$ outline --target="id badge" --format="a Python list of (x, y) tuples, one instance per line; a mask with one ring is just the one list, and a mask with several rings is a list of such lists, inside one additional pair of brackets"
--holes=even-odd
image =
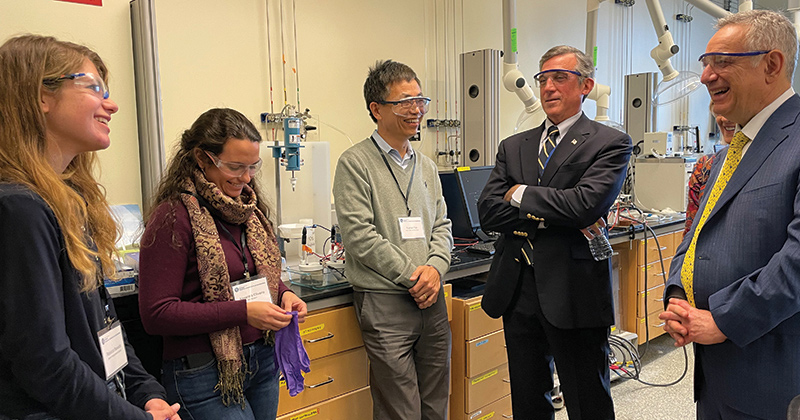
[(273, 303), (271, 297), (266, 277), (264, 276), (257, 276), (231, 283), (234, 300), (245, 300), (248, 302), (264, 302)]
[(128, 362), (121, 324), (118, 320), (110, 325), (97, 332), (106, 375), (106, 381), (110, 380), (126, 366)]
[(425, 238), (422, 220), (421, 217), (400, 217), (399, 220), (401, 235), (402, 239), (423, 239)]

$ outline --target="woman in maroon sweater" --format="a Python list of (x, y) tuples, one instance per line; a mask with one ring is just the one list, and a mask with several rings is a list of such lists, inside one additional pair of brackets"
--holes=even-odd
[(277, 411), (278, 382), (272, 333), (289, 324), (292, 316), (287, 311), (297, 311), (301, 321), (307, 312), (306, 304), (280, 281), (280, 257), (267, 206), (260, 195), (255, 176), (261, 167), (259, 153), (260, 133), (244, 115), (231, 109), (211, 109), (200, 116), (190, 129), (183, 133), (180, 146), (160, 184), (143, 238), (140, 259), (140, 313), (147, 332), (164, 336), (163, 382), (168, 395), (181, 402), (183, 418), (208, 419), (274, 419)]

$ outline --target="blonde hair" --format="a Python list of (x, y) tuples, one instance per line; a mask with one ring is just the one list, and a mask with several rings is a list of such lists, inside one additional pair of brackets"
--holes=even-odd
[(64, 238), (68, 257), (72, 265), (81, 275), (81, 289), (85, 291), (93, 290), (101, 284), (103, 275), (114, 275), (114, 266), (111, 256), (114, 251), (117, 227), (110, 214), (104, 191), (92, 174), (98, 160), (94, 152), (80, 154), (73, 159), (62, 174), (55, 172), (47, 157), (47, 130), (45, 116), (41, 107), (42, 89), (57, 93), (63, 83), (56, 80), (59, 76), (79, 70), (87, 58), (94, 64), (103, 79), (107, 81), (107, 69), (98, 55), (87, 47), (45, 36), (33, 35), (21, 35), (10, 39), (0, 46), (0, 182), (22, 184), (41, 196), (55, 215)]

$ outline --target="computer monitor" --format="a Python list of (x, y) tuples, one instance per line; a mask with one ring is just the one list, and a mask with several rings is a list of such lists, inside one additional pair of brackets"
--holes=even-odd
[(484, 241), (491, 240), (481, 229), (477, 206), (480, 195), (490, 176), (493, 166), (483, 166), (481, 167), (467, 167), (459, 168), (451, 173), (439, 173), (443, 189), (443, 193), (448, 210), (448, 216), (452, 223), (453, 234), (455, 237), (472, 238), (476, 237)]

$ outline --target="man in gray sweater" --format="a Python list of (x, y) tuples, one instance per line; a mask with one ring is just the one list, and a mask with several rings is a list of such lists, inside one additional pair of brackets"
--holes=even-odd
[(338, 161), (333, 188), (336, 211), (346, 252), (346, 275), (354, 290), (354, 304), (370, 364), (370, 379), (374, 418), (384, 420), (445, 419), (449, 393), (450, 331), (442, 289), (442, 277), (449, 268), (453, 240), (436, 165), (431, 159), (412, 149), (409, 139), (416, 134), (431, 99), (422, 95), (419, 79), (410, 67), (388, 60), (378, 62), (371, 68), (364, 86), (366, 105), (377, 128), (372, 135), (344, 152)]

